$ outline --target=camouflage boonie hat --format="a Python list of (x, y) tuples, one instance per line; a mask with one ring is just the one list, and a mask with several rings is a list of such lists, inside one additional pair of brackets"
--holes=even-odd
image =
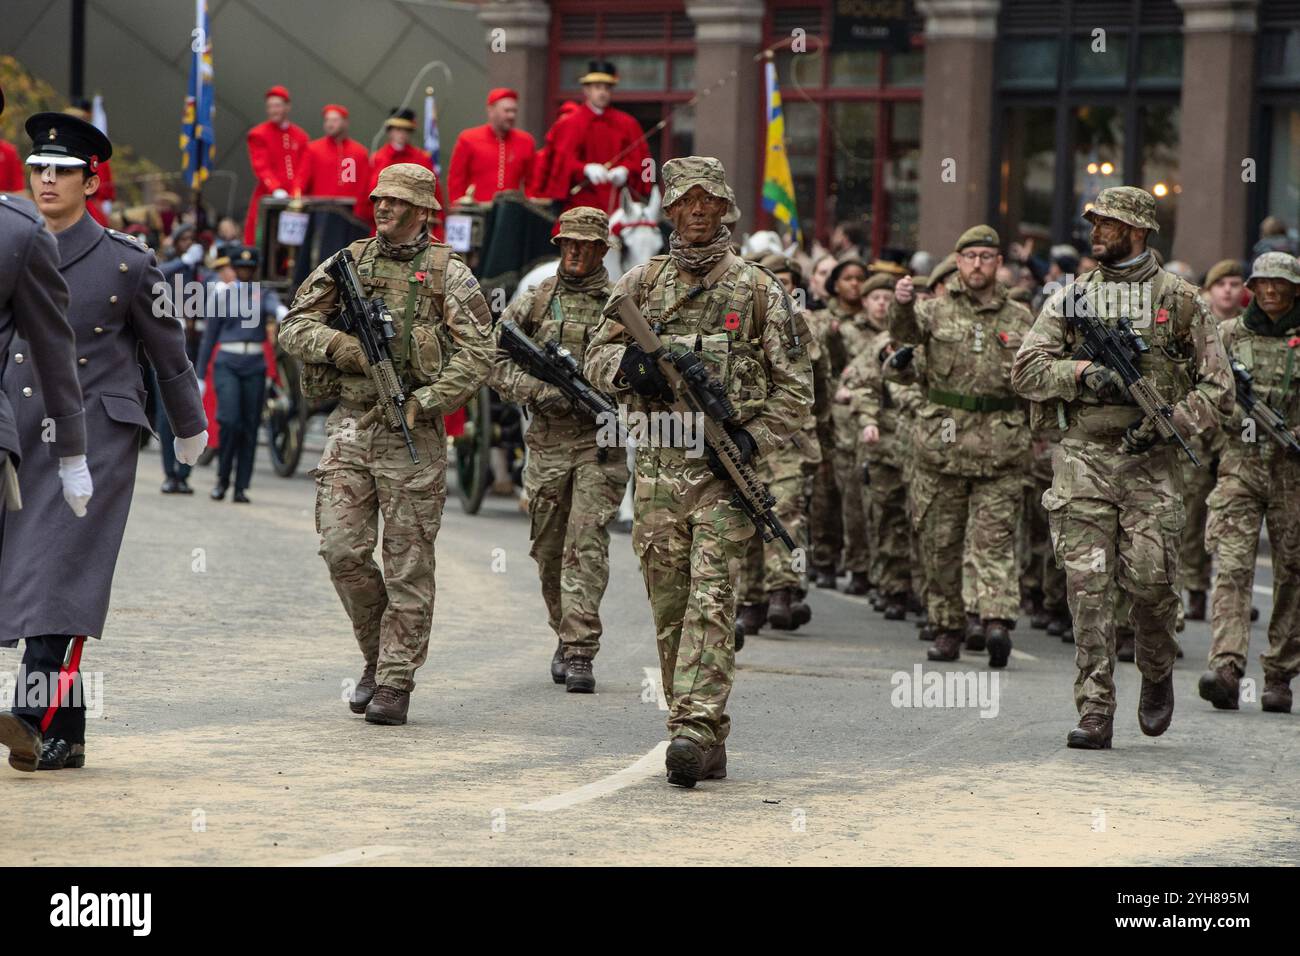
[(1156, 206), (1154, 197), (1146, 191), (1137, 187), (1126, 186), (1104, 188), (1088, 210), (1084, 212), (1083, 217), (1091, 222), (1093, 217), (1098, 216), (1115, 219), (1135, 227), (1159, 232), (1159, 226), (1156, 220)]
[(970, 246), (987, 246), (1000, 249), (1000, 238), (995, 230), (990, 226), (981, 224), (970, 228), (963, 232), (957, 241), (954, 252), (960, 252)]
[(698, 185), (711, 195), (728, 200), (729, 206), (723, 217), (723, 223), (732, 223), (738, 220), (739, 212), (733, 191), (726, 181), (723, 165), (718, 159), (712, 157), (691, 156), (683, 158), (670, 160), (662, 166), (663, 201), (661, 206), (666, 209), (682, 198), (691, 188)]
[(579, 206), (565, 211), (558, 218), (557, 223), (558, 229), (551, 239), (552, 244), (558, 245), (561, 238), (569, 238), (587, 241), (597, 241), (609, 245), (609, 221), (607, 215), (598, 208), (587, 206)]
[(419, 207), (437, 210), (442, 209), (436, 198), (436, 178), (431, 170), (415, 163), (402, 163), (387, 167), (380, 172), (376, 185), (369, 197), (372, 202), (383, 196), (403, 200)]
[(1278, 278), (1286, 280), (1295, 285), (1300, 285), (1300, 264), (1295, 257), (1285, 252), (1274, 251), (1264, 253), (1254, 260), (1249, 278), (1245, 281), (1248, 288), (1257, 278)]

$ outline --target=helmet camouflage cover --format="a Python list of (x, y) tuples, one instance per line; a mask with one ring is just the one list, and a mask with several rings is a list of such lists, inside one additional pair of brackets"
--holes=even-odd
[(1300, 265), (1295, 257), (1287, 253), (1279, 251), (1270, 251), (1262, 254), (1255, 259), (1252, 265), (1251, 273), (1246, 283), (1249, 287), (1257, 278), (1278, 278), (1283, 279), (1295, 285), (1300, 285)]

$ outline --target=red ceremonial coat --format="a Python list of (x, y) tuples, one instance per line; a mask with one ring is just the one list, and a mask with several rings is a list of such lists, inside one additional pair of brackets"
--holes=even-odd
[[(584, 167), (590, 163), (605, 163), (619, 157), (613, 165), (626, 167), (628, 171), (626, 186), (639, 200), (648, 198), (651, 186), (642, 180), (643, 163), (650, 158), (640, 125), (631, 115), (609, 106), (599, 115), (584, 103), (580, 108), (558, 121), (547, 135), (547, 147), (550, 165), (545, 180), (538, 182), (537, 194), (565, 201), (565, 209), (577, 206), (593, 206), (610, 213), (618, 205), (619, 190), (611, 184), (592, 185), (585, 176)], [(577, 194), (570, 197), (569, 191), (577, 184), (583, 184)]]
[(0, 192), (24, 192), (26, 188), (26, 178), (24, 164), (15, 146), (0, 139)]
[(109, 226), (109, 218), (102, 205), (104, 201), (113, 201), (116, 197), (116, 192), (110, 162), (106, 160), (99, 163), (96, 171), (101, 181), (100, 186), (87, 202), (87, 212), (96, 222), (105, 227)]
[[(388, 166), (403, 163), (416, 163), (433, 171), (432, 157), (425, 150), (410, 145), (399, 151), (390, 145), (386, 144), (371, 156), (371, 175), (369, 191), (372, 192), (377, 184), (379, 173)], [(438, 242), (443, 239), (442, 212), (434, 212), (435, 227), (430, 232)], [(437, 177), (435, 188), (438, 201), (445, 209), (447, 205), (441, 179)]]
[(372, 211), (368, 197), (371, 180), (371, 168), (369, 153), (362, 144), (350, 138), (345, 138), (341, 141), (325, 136), (308, 143), (308, 172), (303, 191), (304, 195), (331, 197), (344, 196), (354, 199), (354, 214), (373, 228)]
[(503, 137), (497, 135), (489, 123), (463, 131), (455, 144), (447, 177), (448, 196), (451, 203), (457, 202), (473, 185), (473, 202), (490, 202), (497, 191), (522, 189), (528, 181), (536, 149), (533, 137), (525, 131), (512, 129)]
[(280, 127), (268, 120), (254, 127), (246, 134), (251, 167), (258, 181), (251, 198), (246, 218), (244, 244), (255, 245), (260, 198), (271, 195), (278, 189), (283, 189), (292, 197), (301, 196), (308, 171), (307, 149), (309, 141), (308, 134), (296, 124), (287, 123)]

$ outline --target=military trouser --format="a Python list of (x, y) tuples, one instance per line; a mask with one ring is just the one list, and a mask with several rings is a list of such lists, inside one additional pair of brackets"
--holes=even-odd
[(667, 724), (669, 737), (684, 736), (707, 748), (726, 739), (731, 725), (725, 709), (734, 679), (735, 576), (747, 543), (755, 531), (749, 519), (731, 503), (731, 486), (712, 476), (705, 463), (666, 449), (641, 448), (637, 451), (634, 508), (633, 546), (641, 562), (656, 633), (666, 700), (670, 709)]
[(835, 476), (840, 499), (843, 535), (843, 568), (845, 572), (867, 574), (870, 569), (870, 548), (866, 520), (866, 487), (863, 482), (862, 457), (857, 448), (846, 450), (836, 447), (833, 453)]
[(871, 483), (868, 487), (868, 510), (867, 521), (872, 540), (871, 578), (882, 595), (899, 595), (911, 592), (911, 532), (908, 521), (907, 492), (901, 469), (889, 464), (873, 463), (870, 467)]
[(843, 520), (838, 488), (836, 481), (832, 454), (824, 457), (813, 478), (813, 488), (810, 511), (812, 542), (812, 564), (818, 568), (828, 568), (833, 571), (839, 568), (843, 546)]
[[(790, 588), (799, 598), (806, 594), (806, 563), (798, 560), (779, 538), (764, 542), (757, 532), (747, 543), (740, 565), (737, 592), (743, 604), (760, 604), (774, 591)], [(773, 511), (795, 543), (796, 549), (806, 548), (807, 532), (803, 475), (799, 470), (775, 479), (759, 473), (776, 501)]]
[(1211, 583), (1211, 556), (1206, 544), (1207, 500), (1215, 485), (1219, 442), (1198, 436), (1190, 443), (1203, 464), (1197, 466), (1184, 456), (1180, 460), (1184, 491), (1183, 498), (1187, 521), (1181, 545), (1180, 562), (1180, 588), (1186, 590), (1209, 591)]
[[(426, 659), (434, 604), (435, 580), (434, 548), (446, 495), (446, 446), (441, 416), (434, 423), (418, 425), (412, 432), (420, 464), (413, 464), (400, 433), (391, 432), (379, 421), (361, 429), (356, 426), (362, 410), (341, 405), (326, 420), (326, 446), (317, 470), (316, 528), (321, 537), (319, 553), (327, 563), (336, 590), (352, 622), (355, 636), (367, 664), (377, 664), (376, 683), (408, 692), (414, 688), (414, 674)], [(379, 512), (384, 516), (383, 574), (373, 560)]]
[(1218, 558), (1218, 571), (1212, 596), (1212, 642), (1209, 659), (1211, 669), (1228, 662), (1241, 674), (1245, 673), (1255, 566), (1261, 525), (1267, 523), (1273, 576), (1273, 607), (1268, 629), (1269, 648), (1259, 658), (1266, 677), (1289, 682), (1300, 672), (1300, 460), (1275, 453), (1269, 463), (1259, 458), (1224, 457), (1219, 482), (1210, 497), (1205, 541)]
[(530, 449), (523, 479), (531, 520), (531, 555), (537, 563), (550, 626), (564, 645), (564, 658), (596, 656), (602, 629), (598, 610), (609, 580), (609, 524), (617, 513), (629, 475), (626, 456), (621, 448), (610, 449), (605, 462), (598, 461), (595, 448), (575, 449), (561, 446)]
[(1066, 614), (1067, 608), (1065, 573), (1057, 564), (1052, 547), (1046, 512), (1041, 503), (1043, 493), (1050, 487), (1050, 482), (1042, 482), (1035, 479), (1026, 491), (1025, 509), (1022, 518), (1023, 537), (1027, 553), (1021, 580), (1021, 592), (1041, 594), (1043, 609), (1053, 616)]
[(1015, 621), (1019, 607), (1018, 582), (1015, 555), (1015, 533), (1023, 486), (1023, 475), (1016, 473), (984, 478), (950, 475), (934, 471), (918, 463), (913, 471), (914, 523), (920, 534), (927, 579), (927, 606), (929, 623), (939, 630), (957, 630), (963, 626), (965, 610), (962, 595), (962, 557), (968, 549), (977, 568), (976, 607), (981, 618)]
[(966, 613), (979, 615), (979, 569), (975, 560), (974, 549), (970, 546), (974, 536), (975, 511), (968, 511), (961, 567), (961, 587), (962, 603)]
[(1081, 715), (1092, 713), (1113, 716), (1115, 709), (1115, 635), (1121, 588), (1131, 600), (1130, 618), (1136, 637), (1136, 663), (1143, 677), (1156, 683), (1164, 679), (1174, 667), (1177, 650), (1174, 634), (1180, 601), (1176, 588), (1184, 513), (1180, 495), (1181, 478), (1172, 448), (1162, 446), (1142, 455), (1127, 455), (1117, 450), (1118, 440), (1064, 438), (1054, 453), (1054, 482), (1044, 496), (1056, 559), (1064, 568), (1076, 647), (1075, 703)]

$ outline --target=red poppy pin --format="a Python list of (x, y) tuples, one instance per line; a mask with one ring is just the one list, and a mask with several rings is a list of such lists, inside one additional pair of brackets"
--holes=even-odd
[(415, 279), (420, 283), (424, 283), (427, 273), (423, 271), (419, 271), (415, 273)]
[(1004, 345), (1009, 344), (1009, 337), (1008, 333), (1004, 331), (997, 332), (999, 338)]
[(1300, 346), (1300, 336), (1295, 336), (1288, 340), (1288, 346), (1294, 349)]
[(1168, 310), (1164, 308), (1160, 308), (1157, 312), (1155, 320), (1157, 324), (1163, 324), (1167, 323), (1169, 316)]
[(89, 168), (91, 172), (96, 172), (98, 167), (99, 160), (97, 155), (91, 155), (89, 163)]
[(740, 325), (740, 318), (738, 312), (728, 312), (724, 319), (724, 327), (729, 331), (734, 331), (738, 329)]

